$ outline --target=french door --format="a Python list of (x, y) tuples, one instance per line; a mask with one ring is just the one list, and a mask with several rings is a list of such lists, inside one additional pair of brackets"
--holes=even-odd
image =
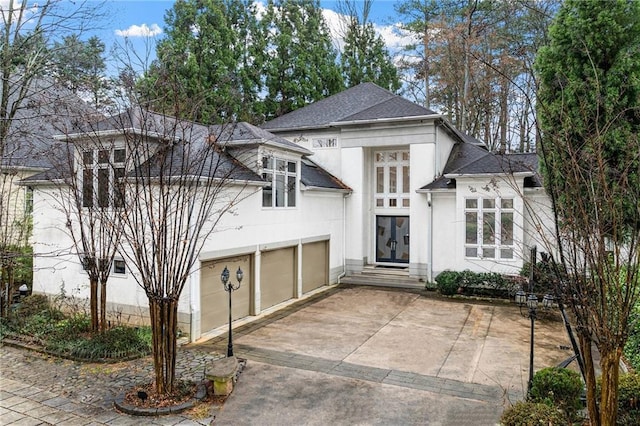
[(376, 262), (389, 263), (409, 263), (409, 216), (382, 216), (380, 215), (376, 217)]

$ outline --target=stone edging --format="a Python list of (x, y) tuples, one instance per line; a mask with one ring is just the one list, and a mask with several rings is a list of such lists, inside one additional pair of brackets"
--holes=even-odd
[(133, 405), (124, 403), (125, 393), (122, 393), (117, 396), (114, 401), (114, 407), (118, 410), (124, 413), (135, 416), (158, 416), (172, 414), (177, 414), (193, 407), (197, 403), (205, 398), (207, 393), (206, 387), (204, 383), (199, 383), (197, 389), (195, 396), (189, 400), (183, 403), (177, 405), (165, 407), (153, 408), (140, 407)]

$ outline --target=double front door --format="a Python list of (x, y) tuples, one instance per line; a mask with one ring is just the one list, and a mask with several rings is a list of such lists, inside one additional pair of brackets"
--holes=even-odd
[(376, 216), (376, 262), (387, 263), (409, 263), (409, 216)]

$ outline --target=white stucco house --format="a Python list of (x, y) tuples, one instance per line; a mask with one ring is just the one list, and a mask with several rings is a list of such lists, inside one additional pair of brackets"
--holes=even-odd
[[(370, 83), (365, 83), (270, 121), (260, 128), (240, 122), (219, 141), (221, 158), (241, 163), (243, 168), (236, 178), (238, 190), (248, 191), (230, 214), (226, 214), (204, 246), (180, 298), (179, 325), (194, 341), (227, 323), (227, 298), (219, 277), (225, 265), (233, 272), (239, 267), (245, 272), (241, 288), (234, 293), (233, 319), (249, 317), (275, 308), (328, 284), (361, 277), (362, 272), (392, 272), (410, 285), (422, 287), (445, 269), (517, 273), (523, 265), (523, 255), (548, 223), (540, 214), (547, 211), (548, 201), (536, 172), (536, 154), (493, 155), (479, 141), (459, 132), (442, 116)], [(42, 174), (27, 179), (34, 190), (34, 293), (59, 294), (61, 287), (81, 298), (88, 298), (87, 280), (77, 253), (71, 252), (66, 217), (55, 206), (55, 197), (59, 196), (50, 175)], [(134, 279), (135, 270), (122, 258), (116, 257), (109, 282), (108, 306), (121, 320), (130, 321), (146, 317), (146, 296)], [(82, 133), (59, 137), (78, 146), (77, 171), (94, 167), (90, 187), (98, 193), (102, 184), (113, 187), (118, 174), (105, 172), (103, 181), (98, 182), (99, 154), (86, 155), (91, 149)], [(145, 123), (132, 120), (120, 128), (107, 124), (93, 128), (93, 136), (111, 137), (115, 148), (130, 134), (141, 133)], [(191, 136), (211, 139), (211, 128), (202, 127)]]

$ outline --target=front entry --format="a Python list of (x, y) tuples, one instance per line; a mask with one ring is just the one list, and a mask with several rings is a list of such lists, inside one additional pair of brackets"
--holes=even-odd
[(409, 263), (409, 216), (376, 216), (376, 262), (387, 263)]

